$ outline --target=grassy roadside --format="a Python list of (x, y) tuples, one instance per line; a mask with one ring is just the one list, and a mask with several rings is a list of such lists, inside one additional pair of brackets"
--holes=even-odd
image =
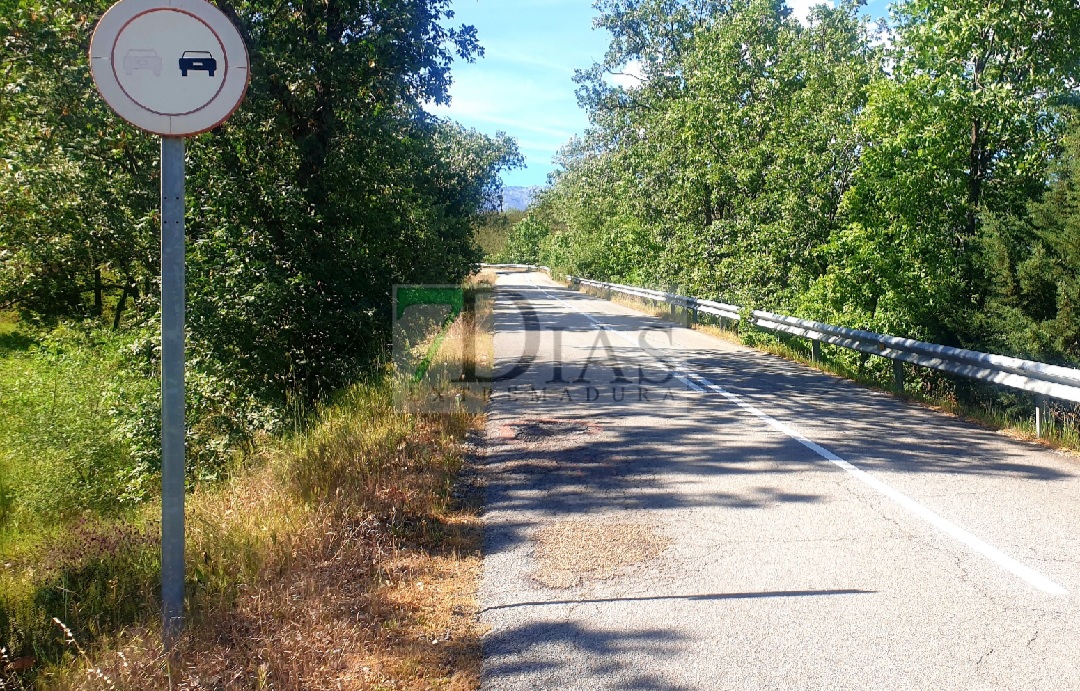
[(862, 385), (959, 417), (1014, 438), (1039, 443), (1052, 448), (1080, 453), (1080, 417), (1072, 408), (1051, 406), (1048, 422), (1041, 438), (1036, 436), (1032, 404), (1025, 395), (973, 382), (959, 381), (935, 372), (905, 364), (906, 384), (902, 393), (892, 389), (892, 363), (873, 356), (862, 362), (857, 353), (826, 344), (821, 347), (822, 360), (814, 360), (806, 340), (780, 336), (760, 330), (741, 331), (711, 320), (704, 314), (701, 322), (691, 323), (679, 308), (673, 316), (670, 306), (623, 295), (610, 295), (583, 285), (581, 291), (664, 319), (671, 320), (728, 341), (752, 347), (857, 382)]
[[(182, 663), (170, 678), (163, 663), (158, 616), (158, 505), (153, 501), (119, 520), (90, 522), (39, 543), (15, 560), (0, 565), (0, 617), (50, 628), (53, 644), (42, 654), (0, 654), (0, 688), (101, 689), (473, 689), (478, 685), (480, 653), (475, 594), (480, 565), (480, 526), (474, 494), (453, 491), (482, 419), (467, 407), (438, 413), (412, 412), (398, 406), (403, 382), (389, 375), (353, 386), (320, 409), (306, 429), (288, 438), (265, 439), (228, 480), (202, 485), (188, 499), (188, 622), (179, 647)], [(474, 314), (463, 314), (448, 330), (435, 362), (460, 358), (466, 337), (476, 339), (475, 353), (490, 352), (490, 339), (474, 333)], [(49, 619), (59, 606), (41, 593), (63, 598), (57, 623)], [(486, 290), (482, 276), (468, 289), (480, 294)]]

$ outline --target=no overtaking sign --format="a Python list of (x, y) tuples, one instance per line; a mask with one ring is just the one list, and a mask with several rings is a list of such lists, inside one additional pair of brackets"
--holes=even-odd
[(103, 98), (121, 117), (137, 127), (164, 136), (188, 136), (209, 130), (227, 119), (242, 101), (248, 84), (248, 55), (242, 38), (226, 16), (204, 0), (122, 0), (107, 11), (98, 24), (91, 43), (90, 60), (94, 80)]
[(162, 578), (163, 632), (166, 651), (171, 652), (180, 632), (185, 591), (185, 538), (184, 531), (185, 465), (184, 360), (185, 336), (184, 137), (207, 131), (224, 122), (241, 104), (249, 82), (248, 55), (242, 38), (227, 17), (205, 0), (120, 0), (100, 19), (90, 45), (90, 65), (95, 84), (105, 101), (124, 119), (139, 128), (161, 136), (161, 162), (162, 494)]

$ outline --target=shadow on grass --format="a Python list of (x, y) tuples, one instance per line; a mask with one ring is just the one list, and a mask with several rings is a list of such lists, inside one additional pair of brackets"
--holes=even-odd
[(17, 332), (0, 333), (0, 355), (10, 352), (26, 351), (36, 344), (36, 340), (25, 334)]
[(44, 550), (36, 564), (23, 566), (36, 572), (29, 594), (0, 593), (0, 644), (12, 657), (32, 659), (44, 664), (59, 664), (70, 651), (70, 641), (65, 641), (65, 632), (53, 619), (63, 622), (75, 642), (88, 643), (103, 633), (118, 631), (158, 612), (156, 593), (160, 577), (159, 540), (154, 527), (138, 528), (122, 524), (76, 522), (63, 537)]

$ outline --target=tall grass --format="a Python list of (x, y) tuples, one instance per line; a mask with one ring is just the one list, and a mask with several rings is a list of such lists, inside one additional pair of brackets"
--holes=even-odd
[(9, 321), (0, 335), (0, 465), (0, 646), (19, 659), (63, 656), (65, 646), (55, 640), (58, 630), (51, 617), (71, 622), (80, 634), (91, 635), (127, 624), (144, 612), (137, 595), (152, 581), (156, 560), (156, 523), (139, 509), (154, 496), (154, 453), (147, 448), (155, 432), (156, 381), (131, 363), (131, 347), (139, 336), (76, 326), (24, 332)]
[(137, 411), (156, 402), (156, 383), (128, 367), (123, 349), (129, 342), (101, 331), (92, 335), (64, 328), (35, 337), (16, 332), (0, 336), (0, 416), (5, 422), (0, 428), (0, 482), (4, 509), (0, 516), (0, 540), (17, 533), (26, 534), (86, 512), (110, 514), (144, 500), (151, 494), (147, 463), (134, 440), (147, 435), (137, 427)]
[[(303, 425), (290, 434), (265, 439), (247, 452), (245, 463), (213, 482), (197, 482), (187, 504), (187, 631), (180, 644), (182, 666), (170, 674), (163, 663), (159, 624), (159, 504), (153, 496), (131, 506), (112, 507), (73, 519), (62, 512), (43, 522), (34, 540), (10, 539), (0, 554), (0, 642), (8, 661), (0, 663), (0, 688), (31, 683), (48, 688), (117, 688), (154, 689), (190, 683), (190, 688), (356, 688), (389, 681), (397, 688), (473, 688), (479, 658), (478, 633), (468, 614), (478, 565), (479, 536), (475, 515), (454, 508), (451, 489), (462, 458), (462, 441), (479, 419), (464, 409), (431, 415), (397, 407), (396, 378), (386, 374), (354, 385), (312, 411)], [(96, 363), (72, 374), (77, 384), (48, 399), (82, 406), (85, 386), (97, 376)], [(9, 351), (4, 365), (26, 380), (35, 345)], [(22, 431), (9, 437), (11, 448), (29, 448), (34, 430), (22, 422)], [(26, 419), (43, 404), (30, 394), (17, 409)], [(456, 323), (449, 331), (443, 347), (453, 350), (463, 333)], [(30, 504), (20, 503), (18, 525), (27, 525)], [(88, 423), (64, 421), (61, 426), (99, 432)], [(11, 660), (32, 667), (16, 678)], [(419, 591), (415, 583), (435, 582), (435, 590)], [(15, 486), (24, 502), (26, 483), (21, 478)], [(38, 372), (36, 382), (49, 383), (45, 372)]]

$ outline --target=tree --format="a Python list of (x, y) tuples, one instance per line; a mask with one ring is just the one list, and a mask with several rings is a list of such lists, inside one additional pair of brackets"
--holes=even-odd
[[(221, 0), (218, 5), (240, 29), (251, 55), (251, 83), (245, 103), (225, 125), (189, 141), (189, 319), (193, 366), (229, 389), (280, 402), (290, 395), (310, 400), (338, 386), (381, 354), (389, 337), (391, 288), (396, 283), (457, 281), (480, 257), (470, 238), (478, 216), (498, 199), (498, 170), (521, 163), (515, 143), (504, 135), (488, 137), (425, 114), (424, 104), (447, 102), (452, 60), (471, 60), (482, 53), (472, 27), (446, 28), (450, 0), (328, 0), (318, 3), (281, 3), (268, 0)], [(145, 295), (156, 291), (157, 139), (131, 129), (108, 111), (90, 84), (85, 51), (93, 23), (109, 3), (27, 0), (3, 17), (3, 39), (12, 52), (4, 62), (5, 99), (0, 126), (13, 142), (0, 192), (0, 297), (30, 314), (75, 317), (99, 310), (101, 291), (116, 295), (116, 313), (133, 296), (153, 310)], [(85, 294), (97, 280), (97, 296), (87, 308)]]
[(891, 55), (892, 74), (875, 85), (859, 126), (864, 150), (856, 180), (844, 203), (853, 223), (835, 232), (830, 245), (830, 271), (815, 288), (821, 316), (838, 315), (866, 326), (947, 342), (975, 344), (978, 335), (972, 324), (989, 291), (981, 281), (975, 248), (980, 218), (1017, 213), (1042, 192), (1048, 162), (1054, 154), (1063, 121), (1053, 104), (1071, 94), (1076, 85), (1080, 36), (1080, 6), (1067, 0), (1040, 3), (909, 0), (894, 7), (895, 33)]
[(981, 341), (998, 352), (1067, 363), (1080, 362), (1080, 125), (1074, 112), (1069, 119), (1070, 126), (1062, 142), (1064, 150), (1051, 166), (1049, 188), (1040, 200), (1031, 202), (1021, 214), (989, 214), (980, 227), (976, 245), (987, 294), (985, 307), (974, 321), (973, 328)]
[[(880, 70), (880, 52), (870, 46), (870, 30), (854, 4), (813, 10), (809, 27), (797, 23), (783, 4), (772, 0), (749, 0), (745, 2), (686, 4), (695, 8), (710, 7), (707, 16), (685, 11), (682, 31), (663, 33), (664, 17), (654, 15), (649, 23), (641, 13), (655, 6), (644, 2), (617, 16), (631, 25), (617, 30), (636, 36), (648, 26), (668, 37), (652, 55), (676, 55), (663, 68), (655, 66), (641, 85), (624, 89), (609, 87), (610, 96), (590, 102), (593, 127), (585, 138), (568, 146), (546, 202), (567, 229), (554, 232), (549, 245), (559, 261), (576, 263), (563, 269), (599, 278), (615, 276), (711, 296), (791, 309), (824, 268), (819, 249), (839, 222), (839, 206), (858, 161), (854, 122), (865, 104), (868, 85)], [(618, 35), (613, 40), (610, 63), (629, 54)], [(638, 53), (657, 41), (634, 40)]]
[(93, 21), (110, 3), (85, 1), (80, 3), (24, 2), (7, 6), (0, 16), (0, 41), (5, 47), (0, 69), (5, 94), (0, 103), (0, 137), (6, 144), (0, 156), (0, 307), (19, 307), (27, 314), (53, 319), (63, 316), (100, 316), (104, 313), (106, 295), (117, 295), (113, 310), (118, 317), (129, 298), (136, 300), (145, 295), (148, 279), (157, 272), (156, 250), (157, 167), (152, 140), (117, 121), (93, 89), (86, 59)]
[(536, 264), (540, 262), (540, 246), (550, 233), (550, 229), (536, 215), (528, 214), (523, 219), (513, 226), (507, 238), (506, 245), (496, 261), (510, 263)]

